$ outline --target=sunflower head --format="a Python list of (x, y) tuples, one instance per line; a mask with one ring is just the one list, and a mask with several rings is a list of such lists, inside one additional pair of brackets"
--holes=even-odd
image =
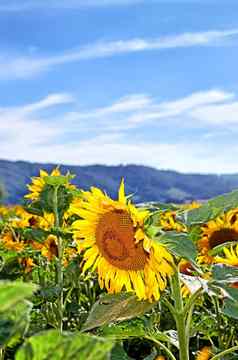
[[(61, 180), (65, 180), (63, 181), (66, 188), (75, 189), (74, 185), (70, 184), (70, 180), (74, 177), (69, 173), (67, 173), (64, 177), (61, 173), (58, 167), (57, 167), (49, 174), (44, 170), (40, 170), (40, 173), (38, 177), (32, 177), (32, 183), (28, 185), (27, 185), (29, 192), (29, 194), (25, 195), (25, 198), (29, 199), (33, 201), (37, 201), (39, 198), (41, 193), (45, 187), (47, 183), (54, 184), (54, 177), (56, 179), (55, 180), (61, 178)], [(51, 180), (48, 179), (51, 178)]]
[(230, 246), (230, 248), (224, 247), (223, 251), (224, 253), (224, 257), (218, 256), (215, 257), (214, 262), (228, 265), (238, 267), (238, 245), (234, 246)]
[(183, 224), (177, 221), (176, 216), (177, 215), (176, 211), (164, 211), (160, 216), (160, 220), (159, 218), (161, 228), (166, 231), (172, 231), (182, 232), (186, 232), (186, 226)]
[(88, 269), (97, 270), (98, 274), (99, 282), (101, 288), (106, 288), (109, 293), (117, 293), (124, 289), (127, 291), (134, 291), (140, 299), (158, 299), (160, 295), (160, 290), (164, 289), (166, 285), (166, 277), (172, 274), (172, 257), (163, 246), (154, 243), (146, 235), (144, 229), (144, 223), (150, 213), (142, 209), (138, 209), (126, 198), (124, 188), (124, 181), (122, 181), (119, 191), (118, 200), (113, 200), (97, 188), (91, 188), (91, 191), (83, 193), (81, 201), (70, 210), (82, 218), (73, 223), (74, 238), (78, 244), (79, 249), (84, 251), (84, 272)]
[(198, 352), (196, 358), (196, 360), (209, 360), (212, 356), (212, 354), (211, 347), (206, 346), (204, 347), (200, 350)]
[(58, 256), (58, 252), (57, 237), (54, 235), (49, 235), (41, 248), (41, 251), (42, 255), (46, 257), (49, 261), (53, 260), (53, 258)]
[(2, 243), (5, 249), (14, 251), (19, 252), (23, 251), (26, 245), (18, 236), (14, 235), (13, 234), (11, 231), (7, 231), (7, 232), (3, 234), (0, 240)]
[(209, 255), (209, 251), (216, 247), (216, 246), (224, 244), (228, 242), (238, 242), (238, 209), (234, 209), (229, 211), (213, 220), (209, 221), (209, 222), (202, 226), (202, 232), (201, 237), (198, 241), (197, 244), (200, 255), (198, 260), (201, 262), (209, 263), (209, 264), (214, 262), (214, 257)]

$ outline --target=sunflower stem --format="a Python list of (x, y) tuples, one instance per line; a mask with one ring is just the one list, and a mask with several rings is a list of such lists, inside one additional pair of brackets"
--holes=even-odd
[[(58, 260), (57, 258), (57, 279), (59, 291), (58, 302), (57, 300), (58, 310), (58, 327), (61, 333), (63, 330), (63, 310), (64, 306), (63, 301), (63, 273), (62, 269), (63, 251), (63, 242), (61, 237), (57, 235)], [(56, 229), (59, 229), (60, 225), (58, 209), (58, 189), (57, 185), (54, 189), (53, 205), (55, 221), (55, 225)]]
[(174, 275), (172, 276), (171, 283), (172, 292), (174, 301), (175, 315), (174, 314), (177, 329), (179, 346), (179, 359), (182, 360), (189, 360), (189, 353), (188, 349), (189, 341), (186, 334), (186, 316), (184, 311), (184, 307), (182, 295), (181, 290), (181, 286), (178, 269), (176, 267)]
[(219, 347), (221, 350), (224, 349), (223, 344), (223, 336), (222, 325), (221, 321), (219, 305), (219, 300), (215, 297), (217, 296), (212, 296), (215, 309), (216, 316), (217, 320), (218, 331), (219, 335), (218, 339)]
[(159, 349), (163, 349), (164, 351), (171, 360), (176, 360), (175, 356), (172, 353), (169, 349), (169, 348), (164, 345), (163, 343), (156, 339), (152, 336), (146, 336), (145, 338), (152, 341), (157, 345)]
[(232, 353), (238, 350), (238, 346), (235, 346), (231, 348), (223, 351), (217, 354), (210, 359), (212, 360), (216, 360), (221, 359), (221, 357), (230, 353)]

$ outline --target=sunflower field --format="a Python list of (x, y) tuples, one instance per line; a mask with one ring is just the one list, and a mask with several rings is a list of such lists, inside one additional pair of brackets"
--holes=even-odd
[(238, 190), (205, 202), (180, 205), (155, 203), (138, 205), (133, 204), (132, 195), (125, 196), (124, 179), (120, 185), (117, 199), (112, 199), (100, 189), (93, 187), (87, 192), (72, 184), (73, 175), (69, 173), (63, 175), (57, 167), (49, 174), (42, 170), (38, 177), (33, 177), (22, 205), (0, 207), (0, 360), (69, 360), (73, 359), (86, 360), (236, 360), (238, 356)]

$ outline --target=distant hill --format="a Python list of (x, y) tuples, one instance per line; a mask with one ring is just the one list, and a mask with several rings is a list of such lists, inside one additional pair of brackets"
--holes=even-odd
[[(115, 198), (121, 177), (125, 178), (127, 194), (134, 193), (134, 201), (139, 202), (153, 201), (170, 202), (179, 202), (190, 201), (194, 199), (206, 199), (232, 190), (238, 187), (238, 174), (226, 175), (214, 175), (184, 174), (173, 171), (161, 170), (149, 167), (136, 165), (116, 166), (95, 165), (91, 166), (62, 166), (61, 167), (62, 172), (69, 171), (76, 175), (75, 183), (80, 187), (87, 189), (91, 186), (97, 186), (103, 189), (110, 195)], [(40, 168), (49, 171), (57, 165), (53, 164), (43, 164), (20, 161), (12, 162), (14, 161), (0, 160), (0, 183), (3, 183), (8, 194), (4, 202), (11, 204), (19, 203), (27, 191), (26, 184), (30, 182), (30, 177), (38, 175)]]

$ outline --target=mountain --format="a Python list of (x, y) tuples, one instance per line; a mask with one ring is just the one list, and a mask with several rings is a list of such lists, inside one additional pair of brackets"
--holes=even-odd
[[(74, 181), (80, 188), (87, 189), (91, 186), (97, 186), (104, 190), (110, 195), (115, 198), (121, 177), (125, 177), (126, 189), (127, 194), (134, 194), (134, 201), (139, 202), (153, 201), (170, 202), (180, 202), (189, 201), (195, 199), (206, 199), (232, 190), (238, 187), (238, 174), (224, 175), (215, 175), (185, 174), (173, 171), (161, 170), (149, 167), (136, 165), (114, 166), (97, 165), (87, 166), (68, 166), (62, 165), (60, 170), (64, 173), (68, 170), (77, 176)], [(8, 195), (5, 199), (5, 203), (13, 204), (20, 202), (27, 191), (26, 184), (30, 182), (30, 177), (38, 175), (40, 168), (49, 171), (57, 165), (53, 164), (33, 163), (22, 161), (14, 161), (0, 160), (0, 184), (2, 182)]]

